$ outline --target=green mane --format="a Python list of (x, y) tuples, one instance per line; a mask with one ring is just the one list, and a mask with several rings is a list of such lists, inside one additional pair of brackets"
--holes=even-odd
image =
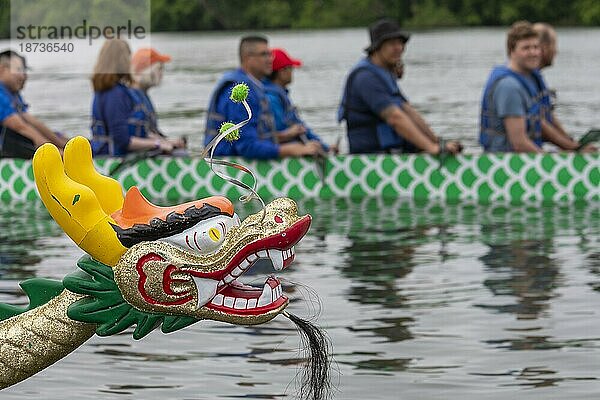
[(28, 297), (29, 301), (29, 305), (26, 307), (22, 307), (8, 304), (0, 303), (0, 321), (7, 319), (26, 312), (47, 303), (53, 298), (59, 295), (64, 289), (64, 287), (61, 281), (42, 278), (32, 278), (20, 283), (20, 286)]
[(195, 323), (198, 319), (191, 317), (147, 313), (136, 309), (124, 300), (114, 278), (114, 273), (110, 267), (99, 262), (86, 255), (77, 262), (79, 269), (68, 275), (61, 281), (39, 278), (34, 278), (24, 281), (20, 285), (29, 299), (29, 306), (23, 307), (0, 303), (0, 321), (23, 313), (45, 304), (58, 295), (65, 289), (86, 296), (69, 306), (67, 313), (68, 317), (74, 320), (97, 325), (96, 333), (101, 336), (107, 336), (119, 333), (134, 325), (136, 326), (132, 336), (136, 339), (141, 339), (160, 325), (163, 333), (170, 333)]
[(169, 333), (181, 329), (198, 321), (198, 319), (191, 317), (146, 313), (135, 308), (125, 301), (114, 279), (114, 273), (112, 268), (97, 261), (88, 256), (83, 256), (78, 262), (78, 270), (66, 276), (63, 281), (65, 288), (75, 293), (87, 296), (69, 306), (67, 314), (70, 319), (97, 325), (96, 334), (103, 336), (113, 335), (121, 332), (136, 324), (133, 334), (134, 339), (141, 339), (160, 325), (162, 332)]

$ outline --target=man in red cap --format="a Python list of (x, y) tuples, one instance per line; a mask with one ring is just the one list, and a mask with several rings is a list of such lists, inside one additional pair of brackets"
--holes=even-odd
[(393, 152), (409, 153), (422, 151), (432, 154), (443, 152), (458, 153), (462, 148), (459, 142), (441, 140), (432, 130), (421, 115), (410, 103), (400, 90), (396, 81), (398, 77), (398, 65), (410, 35), (402, 30), (395, 21), (388, 19), (381, 19), (369, 27), (371, 45), (365, 49), (367, 56), (354, 66), (347, 78), (338, 114), (338, 121), (346, 120), (350, 153), (370, 153)]
[[(295, 141), (306, 143), (313, 141), (319, 144), (321, 152), (326, 152), (331, 149), (316, 135), (306, 125), (298, 116), (296, 108), (289, 97), (289, 92), (288, 85), (293, 81), (293, 68), (300, 67), (302, 62), (289, 56), (283, 49), (275, 48), (271, 50), (273, 57), (271, 74), (264, 84), (266, 94), (269, 100), (270, 108), (274, 118), (275, 126), (277, 133), (276, 138), (279, 143), (283, 143)], [(331, 150), (337, 152), (337, 147), (332, 146)]]

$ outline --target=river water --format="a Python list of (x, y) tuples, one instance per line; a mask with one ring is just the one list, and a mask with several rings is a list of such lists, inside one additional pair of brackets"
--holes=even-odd
[[(420, 203), (370, 199), (358, 202), (301, 200), (299, 210), (313, 214), (314, 223), (306, 238), (296, 247), (296, 261), (282, 276), (292, 312), (306, 318), (318, 315), (314, 321), (326, 330), (333, 344), (335, 399), (588, 399), (600, 397), (600, 317), (600, 210), (598, 204), (548, 205), (531, 206)], [(95, 337), (68, 358), (28, 380), (2, 392), (1, 399), (134, 399), (293, 399), (298, 362), (299, 338), (289, 320), (279, 317), (264, 326), (249, 328), (204, 321), (170, 335), (155, 332), (138, 342), (129, 333), (107, 338)], [(416, 32), (406, 49), (406, 75), (401, 85), (409, 97), (442, 136), (462, 139), (470, 151), (476, 151), (478, 100), (489, 66), (503, 61), (504, 32), (498, 28)], [(173, 56), (162, 85), (153, 92), (164, 130), (170, 134), (188, 134), (193, 146), (199, 147), (210, 88), (223, 70), (235, 66), (238, 33), (154, 34), (153, 46)], [(293, 95), (308, 123), (331, 143), (342, 131), (333, 118), (344, 75), (368, 43), (366, 30), (268, 32), (273, 45), (285, 47), (306, 65), (295, 73)], [(17, 282), (35, 276), (59, 279), (74, 269), (81, 252), (57, 227), (39, 204), (1, 206), (0, 227), (0, 302), (26, 304)], [(558, 113), (566, 127), (577, 136), (598, 122), (600, 107), (600, 46), (600, 29), (560, 29), (557, 64), (546, 72), (548, 83), (558, 90)], [(54, 65), (36, 64), (24, 93), (33, 113), (67, 134), (87, 134), (90, 88), (83, 74), (68, 79)], [(248, 277), (260, 281), (268, 268)], [(239, 212), (244, 217), (250, 210), (242, 207)]]

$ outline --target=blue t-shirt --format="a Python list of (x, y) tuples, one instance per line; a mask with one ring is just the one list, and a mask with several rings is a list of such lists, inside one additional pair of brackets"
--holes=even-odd
[[(497, 116), (495, 130), (498, 132), (507, 133), (503, 122), (505, 117), (526, 117), (527, 111), (533, 104), (533, 100), (527, 91), (517, 79), (511, 76), (508, 76), (498, 81), (494, 89), (492, 97), (494, 102), (494, 106)], [(530, 77), (525, 77), (532, 85), (536, 85), (535, 81)]]
[(20, 94), (14, 94), (9, 91), (4, 84), (0, 82), (0, 123), (10, 116), (17, 113), (24, 113), (28, 111), (28, 106), (23, 100)]
[(381, 151), (376, 132), (378, 124), (384, 123), (380, 115), (383, 110), (392, 105), (402, 106), (407, 100), (403, 94), (394, 93), (391, 88), (398, 88), (395, 77), (389, 72), (378, 66), (373, 66), (381, 69), (385, 76), (389, 75), (390, 82), (385, 82), (373, 72), (364, 68), (357, 71), (351, 78), (350, 85), (347, 89), (346, 107), (347, 111), (346, 119), (347, 123), (350, 148), (350, 153), (373, 153)]
[[(253, 114), (249, 122), (240, 129), (240, 138), (236, 141), (231, 143), (224, 140), (219, 144), (219, 148), (222, 146), (228, 155), (239, 155), (247, 158), (262, 159), (275, 159), (279, 157), (279, 146), (271, 139), (265, 138), (261, 138), (258, 133), (258, 126), (261, 115), (259, 115), (261, 108), (261, 100), (258, 93), (251, 89), (246, 100)], [(225, 121), (229, 121), (235, 124), (247, 119), (247, 113), (242, 103), (234, 103), (229, 99), (232, 85), (221, 90), (216, 102), (216, 112), (225, 117)], [(262, 88), (262, 83), (254, 80), (252, 84)], [(247, 82), (253, 79), (244, 73)]]

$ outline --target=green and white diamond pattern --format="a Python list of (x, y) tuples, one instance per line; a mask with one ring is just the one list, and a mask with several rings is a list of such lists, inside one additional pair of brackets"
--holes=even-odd
[[(232, 160), (249, 167), (257, 177), (259, 194), (266, 198), (285, 196), (296, 199), (307, 198), (399, 198), (457, 200), (468, 200), (488, 202), (534, 202), (538, 201), (569, 202), (576, 200), (600, 201), (600, 154), (494, 154), (450, 156), (444, 159), (426, 155), (347, 155), (327, 158), (324, 172), (320, 163), (311, 158), (294, 158), (276, 161), (250, 161), (236, 158)], [(147, 197), (156, 201), (174, 202), (214, 195), (224, 195), (232, 199), (245, 194), (243, 190), (224, 181), (213, 173), (203, 159), (193, 158), (157, 157), (138, 161), (121, 169), (115, 176), (126, 189), (136, 184)], [(28, 161), (5, 159), (0, 161), (0, 198), (5, 202), (29, 201), (37, 197), (30, 165)], [(118, 159), (106, 159), (97, 161), (99, 171), (106, 174), (122, 162)], [(241, 171), (229, 168), (229, 174), (249, 185), (252, 179)]]

